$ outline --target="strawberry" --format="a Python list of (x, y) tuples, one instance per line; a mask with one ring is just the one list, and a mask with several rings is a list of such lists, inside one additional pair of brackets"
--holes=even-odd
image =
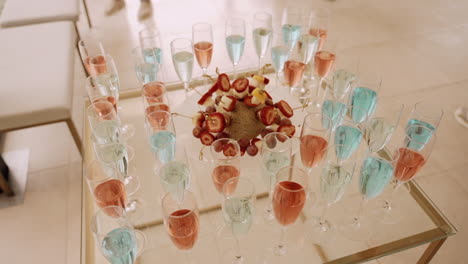
[(292, 109), (288, 103), (286, 101), (282, 100), (276, 104), (276, 105), (283, 115), (288, 118), (292, 117), (294, 113)]
[(241, 78), (236, 80), (235, 80), (232, 85), (236, 92), (241, 93), (245, 91), (249, 86), (249, 80), (245, 78)]
[(249, 85), (248, 89), (249, 87), (249, 93), (252, 93), (255, 89), (257, 87), (250, 85)]
[(192, 118), (192, 123), (197, 126), (202, 127), (203, 123), (205, 120), (205, 116), (203, 112), (200, 111), (196, 113)]
[(254, 145), (260, 150), (262, 146), (262, 140), (258, 138), (254, 138), (251, 140), (251, 144)]
[(280, 125), (277, 130), (277, 132), (282, 132), (286, 134), (287, 136), (292, 137), (295, 133), (296, 130), (294, 125)]
[(204, 105), (208, 100), (210, 98), (211, 98), (215, 91), (218, 90), (219, 86), (218, 83), (216, 83), (203, 95), (202, 96), (197, 103), (200, 105)]
[(269, 98), (265, 100), (265, 104), (269, 106), (273, 106), (274, 105), (272, 99)]
[(210, 146), (213, 142), (215, 139), (215, 138), (212, 134), (207, 131), (204, 131), (200, 133), (200, 140), (203, 145)]
[(252, 100), (253, 96), (248, 96), (244, 98), (244, 103), (248, 106), (252, 107), (256, 107), (256, 106), (260, 105), (260, 103), (256, 104), (252, 103)]
[(291, 119), (283, 118), (279, 123), (279, 125), (290, 125), (293, 123), (289, 120)]
[(223, 154), (227, 157), (233, 157), (237, 155), (237, 150), (234, 144), (230, 143), (228, 143), (224, 145), (223, 150)]
[(221, 102), (222, 104), (223, 102), (226, 106), (223, 107), (224, 110), (228, 112), (230, 112), (234, 110), (236, 105), (237, 99), (235, 97), (231, 96), (224, 96), (224, 100), (222, 97)]
[(229, 91), (231, 87), (230, 82), (228, 75), (223, 73), (218, 76), (218, 80), (217, 83), (219, 87), (220, 90), (224, 92), (228, 92)]
[(209, 132), (217, 133), (223, 131), (225, 128), (225, 120), (223, 114), (216, 112), (208, 115), (205, 119), (206, 119), (206, 123), (207, 129)]
[(240, 151), (241, 156), (244, 156), (246, 152), (246, 148), (242, 148), (241, 146)]
[(268, 99), (274, 99), (270, 96), (272, 95), (268, 95), (270, 94), (266, 91), (264, 91), (267, 96)]
[(277, 113), (274, 107), (270, 106), (267, 106), (261, 109), (259, 114), (260, 120), (264, 125), (268, 126), (274, 123), (277, 115)]

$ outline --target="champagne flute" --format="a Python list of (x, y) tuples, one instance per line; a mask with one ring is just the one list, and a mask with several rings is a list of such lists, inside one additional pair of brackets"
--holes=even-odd
[(142, 29), (139, 33), (139, 38), (141, 50), (141, 54), (142, 54), (145, 62), (151, 64), (162, 65), (162, 60), (163, 56), (162, 45), (159, 29), (156, 27), (150, 27)]
[(302, 78), (306, 67), (306, 63), (304, 63), (302, 57), (301, 59), (301, 54), (299, 44), (301, 43), (297, 43), (290, 52), (290, 56), (284, 65), (284, 78), (289, 87), (291, 92), (295, 92), (301, 88), (302, 84)]
[[(394, 186), (389, 198), (383, 202), (385, 203), (379, 212), (383, 214), (381, 217), (381, 222), (388, 224), (392, 224), (397, 223), (400, 217), (398, 207), (396, 210), (393, 202), (394, 194), (399, 187), (408, 181), (412, 180), (427, 162), (431, 154), (437, 138), (435, 132), (425, 126), (413, 125), (408, 128), (402, 145), (398, 147), (399, 156), (394, 171), (394, 177), (397, 182)], [(431, 134), (427, 142), (423, 142), (419, 141), (421, 135), (426, 135)]]
[(319, 113), (312, 113), (307, 115), (304, 119), (300, 139), (300, 146), (301, 160), (304, 167), (311, 169), (317, 167), (324, 157), (328, 148), (331, 130), (331, 126), (330, 121), (328, 117)]
[(149, 140), (150, 145), (152, 150), (155, 155), (157, 161), (162, 164), (166, 164), (168, 162), (173, 160), (175, 156), (176, 136), (174, 125), (171, 114), (169, 112), (161, 110), (155, 110), (145, 115), (145, 125), (147, 132)]
[(91, 229), (101, 252), (107, 260), (111, 263), (128, 264), (132, 264), (136, 263), (136, 258), (142, 254), (146, 246), (146, 237), (144, 233), (138, 230), (134, 230), (124, 211), (120, 206), (109, 206), (99, 209), (93, 216), (91, 223)]
[(117, 87), (114, 86), (110, 79), (101, 79), (103, 78), (98, 79), (94, 77), (90, 76), (86, 78), (86, 87), (89, 100), (93, 103), (100, 101), (106, 101), (112, 104), (116, 112), (118, 110), (117, 105), (119, 94)]
[(360, 111), (360, 117), (365, 118), (362, 122), (358, 122), (362, 120), (358, 120), (356, 121), (351, 118), (347, 118), (343, 119), (337, 127), (335, 131), (334, 138), (334, 143), (337, 145), (350, 146), (345, 148), (339, 149), (339, 154), (341, 158), (345, 160), (351, 157), (355, 153), (359, 146), (362, 140), (363, 136), (363, 130), (366, 126), (360, 124), (365, 124), (367, 119), (365, 115), (365, 111), (356, 107), (349, 106), (347, 112), (350, 113), (353, 111), (358, 114), (358, 108)]
[[(290, 138), (285, 134), (280, 132), (271, 132), (264, 137), (263, 140), (261, 152), (262, 170), (263, 181), (267, 186), (270, 199), (271, 201), (272, 194), (271, 194), (273, 187), (276, 182), (275, 178), (279, 170), (284, 167), (289, 165), (291, 161), (292, 153), (292, 142)], [(269, 202), (264, 209), (263, 215), (264, 219), (269, 221), (274, 219), (272, 208), (272, 206)]]
[(166, 91), (166, 87), (164, 83), (156, 81), (157, 82), (146, 83), (148, 84), (143, 85), (142, 91), (143, 107), (144, 105), (145, 115), (146, 115), (154, 111), (159, 110), (170, 112), (169, 100)]
[[(379, 76), (372, 76), (367, 79), (361, 78), (357, 86), (353, 90), (350, 96), (350, 100), (349, 104), (353, 106), (357, 106), (361, 109), (365, 110), (368, 118), (372, 116), (376, 108), (378, 101), (378, 93), (381, 88), (382, 82), (382, 78)], [(361, 113), (352, 113), (353, 118), (360, 118)]]
[(166, 227), (166, 230), (172, 242), (177, 248), (185, 253), (187, 263), (191, 263), (189, 252), (193, 247), (198, 239), (199, 227), (199, 213), (197, 203), (194, 195), (192, 192), (185, 190), (182, 196), (182, 199), (175, 199), (170, 193), (166, 193), (161, 202), (164, 218), (164, 223)]
[(85, 41), (81, 40), (78, 42), (78, 46), (81, 58), (86, 70), (89, 76), (96, 73), (92, 71), (92, 70), (89, 65), (91, 60), (100, 61), (104, 61), (105, 59), (103, 55), (101, 54), (105, 54), (105, 52), (103, 46), (101, 42), (95, 38), (90, 38)]
[(240, 147), (237, 141), (227, 138), (222, 138), (214, 141), (210, 147), (210, 151), (212, 158), (212, 165), (213, 169), (211, 174), (214, 185), (218, 193), (222, 194), (223, 190), (223, 186), (227, 180), (233, 178), (238, 179), (240, 175)]
[(95, 153), (98, 159), (102, 165), (115, 168), (126, 178), (131, 179), (131, 175), (133, 171), (129, 166), (129, 161), (133, 159), (134, 151), (131, 147), (120, 142), (116, 142), (101, 144), (95, 141), (93, 145)]
[(212, 28), (211, 24), (205, 23), (197, 23), (192, 26), (192, 31), (193, 49), (196, 56), (197, 61), (201, 69), (202, 69), (203, 75), (207, 75), (207, 69), (210, 65), (213, 51), (213, 35)]
[(192, 42), (190, 39), (182, 38), (178, 38), (171, 41), (171, 46), (172, 60), (177, 74), (180, 80), (183, 82), (186, 94), (189, 91), (190, 87), (189, 85), (192, 77), (193, 65), (193, 55), (192, 50), (193, 50), (192, 46)]
[(143, 85), (150, 82), (158, 81), (162, 81), (161, 72), (161, 65), (157, 62), (150, 61), (146, 61), (143, 56), (140, 47), (135, 47), (132, 51), (134, 62), (135, 71), (138, 81)]
[[(140, 184), (137, 178), (133, 178), (132, 181), (125, 181), (126, 179), (119, 171), (112, 167), (102, 165), (97, 160), (93, 160), (86, 169), (86, 180), (91, 193), (92, 193), (96, 203), (100, 208), (104, 208), (108, 206), (117, 206), (123, 208), (133, 223), (142, 217), (144, 204), (142, 200), (132, 196), (140, 189)], [(108, 215), (113, 216), (114, 210), (108, 211), (104, 210)]]
[(324, 206), (320, 215), (313, 219), (313, 226), (312, 228), (313, 236), (319, 236), (324, 232), (328, 232), (334, 229), (330, 221), (326, 219), (326, 213), (331, 205), (341, 200), (345, 192), (347, 186), (351, 181), (354, 174), (356, 162), (356, 158), (344, 159), (340, 154), (340, 150), (352, 147), (348, 145), (331, 145), (327, 153), (326, 163), (324, 165), (320, 175), (320, 196), (324, 202)]
[(274, 188), (272, 201), (274, 214), (277, 221), (282, 226), (280, 238), (277, 245), (275, 246), (274, 251), (276, 255), (285, 255), (287, 251), (284, 241), (285, 231), (286, 226), (294, 224), (301, 213), (306, 201), (306, 190), (308, 183), (308, 175), (303, 169), (292, 166), (287, 166), (279, 170), (276, 176), (276, 183)]
[[(392, 146), (387, 146), (378, 152), (380, 153), (375, 152), (370, 147), (367, 154), (363, 159), (360, 169), (359, 188), (361, 199), (357, 210), (350, 219), (346, 220), (341, 230), (344, 235), (351, 240), (360, 241), (367, 239), (371, 235), (370, 224), (366, 221), (363, 222), (364, 205), (370, 200), (378, 196), (382, 193), (393, 177), (397, 161), (399, 157), (399, 153), (397, 149)], [(375, 143), (380, 145), (380, 142)]]
[(319, 83), (317, 87), (314, 103), (316, 107), (322, 107), (322, 99), (323, 95), (321, 95), (322, 88), (324, 80), (331, 71), (332, 73), (335, 64), (336, 56), (337, 45), (336, 40), (330, 39), (329, 38), (320, 51), (316, 52), (314, 60), (315, 70), (317, 75), (319, 79)]
[(404, 104), (399, 104), (395, 102), (391, 102), (391, 104), (382, 105), (380, 102), (377, 107), (375, 115), (369, 121), (365, 129), (365, 138), (368, 144), (371, 151), (376, 152), (384, 148), (389, 141), (397, 127), (402, 113), (404, 108)]
[(253, 26), (254, 28), (252, 34), (254, 42), (255, 50), (258, 57), (258, 65), (259, 71), (262, 67), (262, 61), (266, 54), (266, 53), (270, 46), (272, 37), (272, 15), (266, 12), (256, 12), (254, 15)]
[(273, 68), (275, 69), (276, 81), (276, 85), (274, 86), (278, 87), (279, 82), (280, 78), (280, 74), (284, 72), (284, 66), (289, 57), (289, 48), (288, 46), (284, 44), (283, 39), (281, 34), (275, 33), (273, 36), (273, 42), (271, 50), (271, 56), (273, 64)]
[(315, 37), (319, 38), (318, 51), (322, 50), (324, 46), (325, 40), (327, 39), (329, 23), (330, 23), (330, 10), (325, 8), (315, 8), (311, 11), (309, 19), (309, 30), (308, 34)]
[(341, 125), (343, 119), (346, 118), (346, 114), (348, 113), (348, 106), (345, 100), (341, 100), (335, 99), (333, 95), (332, 90), (329, 86), (327, 86), (324, 99), (322, 105), (321, 112), (323, 117), (328, 117), (330, 121), (330, 129), (334, 132), (337, 126)]
[(117, 93), (119, 92), (120, 88), (119, 76), (115, 62), (113, 58), (108, 54), (103, 56), (105, 60), (93, 59), (89, 60), (89, 66), (92, 72), (91, 76), (93, 76), (97, 82), (110, 82), (111, 85), (117, 89)]
[[(411, 135), (420, 142), (428, 142), (433, 132), (435, 132), (442, 118), (443, 114), (443, 110), (433, 106), (435, 105), (422, 101), (415, 104), (409, 117), (406, 126), (406, 133)], [(414, 131), (409, 128), (413, 125), (418, 125), (423, 126), (428, 128), (428, 130), (420, 130)]]
[(170, 193), (176, 199), (182, 199), (183, 194), (184, 190), (188, 190), (190, 185), (190, 180), (191, 176), (190, 172), (189, 163), (187, 157), (187, 153), (184, 144), (177, 144), (175, 150), (175, 156), (173, 160), (166, 163), (159, 168), (156, 173), (159, 177), (161, 184), (165, 193)]
[(97, 101), (88, 106), (86, 111), (89, 123), (91, 127), (95, 140), (101, 144), (109, 143), (118, 142), (120, 141), (121, 127), (121, 122), (119, 117), (116, 113), (111, 103), (104, 101)]
[(253, 223), (255, 212), (255, 189), (254, 185), (250, 180), (243, 178), (235, 179), (237, 178), (230, 178), (223, 186), (223, 200), (222, 207), (224, 218), (226, 225), (230, 227), (232, 233), (236, 241), (235, 246), (235, 251), (234, 256), (227, 255), (228, 263), (232, 263), (239, 264), (244, 263), (244, 258), (241, 253), (239, 237), (248, 233)]
[(301, 35), (302, 19), (302, 13), (300, 9), (296, 7), (286, 7), (283, 11), (281, 26), (281, 30), (284, 44), (288, 47), (290, 53), (295, 46)]
[(332, 95), (335, 100), (342, 100), (348, 93), (352, 88), (357, 79), (357, 76), (351, 72), (345, 69), (338, 69), (334, 71), (332, 79)]
[(236, 68), (242, 56), (244, 51), (245, 41), (245, 21), (241, 18), (237, 18), (228, 18), (226, 22), (225, 29), (225, 36), (226, 46), (228, 53), (230, 59), (233, 65), (233, 73), (236, 77)]

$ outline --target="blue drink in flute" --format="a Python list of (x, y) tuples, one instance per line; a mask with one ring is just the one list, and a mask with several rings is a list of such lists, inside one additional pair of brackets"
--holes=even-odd
[(100, 209), (97, 211), (92, 220), (91, 227), (99, 246), (99, 248), (108, 261), (113, 264), (134, 264), (137, 257), (144, 249), (146, 240), (145, 235), (141, 232), (133, 229), (130, 222), (126, 217), (123, 208), (116, 206), (109, 206)]
[(175, 155), (176, 138), (175, 131), (171, 115), (169, 112), (164, 111), (160, 110), (154, 111), (146, 114), (146, 125), (149, 137), (149, 142), (153, 152), (155, 153), (157, 160), (163, 164), (173, 160)]
[(245, 21), (240, 18), (231, 18), (226, 21), (225, 32), (225, 39), (227, 51), (230, 59), (233, 65), (233, 71), (236, 75), (236, 68), (242, 56), (244, 51), (245, 41)]
[(334, 137), (334, 142), (337, 147), (335, 150), (337, 157), (343, 160), (347, 160), (357, 150), (362, 139), (363, 135), (361, 131), (358, 126), (353, 124), (346, 120), (344, 120), (342, 125), (338, 126), (336, 129)]
[[(419, 147), (423, 147), (431, 139), (432, 135), (436, 130), (438, 126), (443, 115), (443, 110), (437, 107), (433, 104), (430, 104), (426, 102), (419, 102), (414, 105), (406, 126), (406, 134), (416, 141), (422, 143)], [(416, 150), (420, 150), (414, 145), (411, 147)]]

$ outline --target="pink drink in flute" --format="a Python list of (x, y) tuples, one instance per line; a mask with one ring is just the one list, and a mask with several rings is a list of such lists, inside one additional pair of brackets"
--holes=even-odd
[(300, 83), (303, 74), (305, 69), (305, 63), (289, 60), (285, 62), (284, 69), (284, 74), (285, 80), (289, 85), (291, 87), (297, 87)]
[(395, 170), (394, 175), (397, 180), (404, 182), (411, 180), (420, 170), (426, 162), (424, 156), (417, 152), (413, 150), (406, 148), (399, 148), (399, 154), (400, 154)]
[(311, 135), (303, 135), (300, 140), (300, 147), (301, 159), (304, 166), (310, 168), (316, 167), (325, 155), (328, 145), (328, 141), (323, 138), (319, 136)]
[[(230, 179), (233, 178), (239, 177), (240, 173), (238, 169), (234, 166), (228, 165), (222, 165), (215, 167), (212, 173), (212, 178), (217, 191), (222, 194), (222, 189), (225, 182)], [(231, 192), (232, 191), (236, 188), (235, 184), (232, 184), (228, 187), (232, 188)]]
[(187, 209), (181, 209), (171, 213), (167, 220), (168, 232), (170, 237), (172, 241), (178, 249), (185, 250), (192, 249), (198, 237), (199, 221), (197, 214), (191, 210)]
[(318, 51), (320, 51), (323, 47), (323, 46), (328, 34), (327, 31), (327, 30), (319, 28), (311, 28), (309, 31), (309, 35), (311, 35), (319, 38), (319, 42)]
[(275, 254), (280, 255), (286, 255), (286, 247), (284, 243), (285, 226), (295, 223), (301, 212), (306, 201), (306, 194), (305, 190), (307, 187), (308, 175), (304, 170), (298, 167), (290, 166), (281, 168), (276, 175), (276, 183), (274, 188), (272, 201), (274, 214), (276, 219), (282, 226), (280, 239), (274, 250)]
[[(100, 208), (104, 208), (110, 206), (118, 206), (124, 209), (127, 203), (125, 185), (119, 180), (115, 179), (111, 179), (100, 184), (94, 189), (94, 195), (97, 203)], [(113, 210), (108, 210), (104, 209), (107, 215), (112, 216)]]
[[(223, 193), (223, 186), (225, 182), (232, 178), (236, 178), (240, 176), (240, 147), (237, 141), (227, 138), (221, 138), (213, 142), (210, 148), (212, 158), (213, 168), (211, 174), (215, 188), (219, 193)], [(229, 188), (235, 189), (237, 184), (230, 184)]]
[(316, 53), (315, 58), (315, 64), (317, 75), (321, 78), (325, 77), (331, 70), (334, 64), (336, 56), (332, 53), (328, 51), (320, 51)]
[(206, 41), (202, 41), (194, 44), (194, 49), (196, 58), (198, 63), (202, 69), (206, 69), (209, 65), (211, 62), (212, 55), (213, 51), (213, 47), (212, 43)]

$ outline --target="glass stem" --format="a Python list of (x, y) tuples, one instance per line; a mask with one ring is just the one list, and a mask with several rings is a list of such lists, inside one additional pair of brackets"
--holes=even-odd
[(278, 87), (279, 83), (279, 72), (276, 72), (275, 79), (275, 87)]
[(278, 243), (278, 247), (280, 250), (284, 248), (285, 232), (285, 227), (283, 226), (282, 225), (281, 230), (280, 237)]
[(392, 209), (392, 203), (394, 195), (396, 191), (401, 185), (403, 184), (399, 181), (398, 180), (395, 186), (392, 190), (388, 199), (385, 201), (384, 208), (385, 209), (389, 211)]
[(240, 246), (240, 242), (238, 236), (234, 235), (235, 239), (235, 257), (236, 259), (240, 259), (242, 258), (241, 253)]
[(368, 201), (364, 198), (362, 198), (359, 205), (358, 209), (354, 217), (354, 221), (357, 225), (360, 221), (360, 219), (362, 215), (364, 206), (364, 204)]
[(233, 79), (236, 79), (237, 77), (236, 69), (237, 65), (235, 64), (233, 64)]
[(185, 92), (188, 93), (189, 91), (189, 82), (185, 82), (183, 83)]
[(186, 250), (184, 253), (185, 260), (187, 264), (190, 264), (191, 263), (190, 252)]
[(262, 61), (261, 57), (259, 57), (258, 62), (258, 74), (261, 75), (262, 74), (261, 69), (262, 69), (261, 66), (261, 59)]
[(316, 100), (318, 103), (320, 96), (321, 90), (323, 78), (320, 78), (317, 88), (316, 93)]
[(327, 203), (322, 210), (322, 212), (320, 218), (320, 223), (322, 226), (323, 222), (324, 224), (326, 220), (325, 219), (326, 213), (329, 207), (329, 204)]

